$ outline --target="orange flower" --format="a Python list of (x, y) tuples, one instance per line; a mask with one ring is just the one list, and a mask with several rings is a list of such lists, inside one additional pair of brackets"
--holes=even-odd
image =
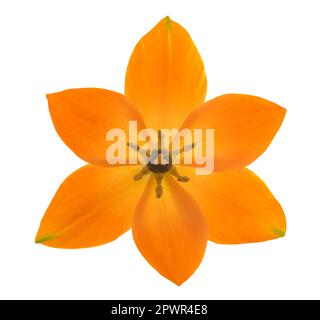
[[(273, 103), (258, 97), (240, 94), (227, 94), (204, 103), (207, 85), (204, 67), (200, 56), (188, 33), (178, 24), (166, 17), (139, 41), (132, 54), (127, 70), (125, 84), (125, 95), (106, 90), (93, 88), (68, 90), (48, 95), (50, 113), (57, 132), (70, 149), (89, 164), (72, 173), (61, 185), (45, 213), (36, 237), (36, 242), (55, 248), (81, 248), (101, 245), (114, 240), (132, 227), (134, 240), (143, 257), (161, 274), (179, 286), (192, 275), (202, 260), (208, 240), (224, 244), (236, 244), (269, 240), (284, 236), (286, 229), (286, 220), (281, 207), (266, 186), (247, 166), (266, 150), (281, 124), (285, 115), (285, 109)], [(215, 173), (208, 175), (195, 175), (193, 166), (180, 166), (179, 171), (185, 175), (181, 177), (176, 167), (170, 166), (160, 169), (148, 165), (142, 169), (136, 165), (122, 165), (112, 166), (107, 163), (105, 157), (107, 145), (105, 134), (109, 129), (119, 128), (127, 132), (129, 119), (137, 121), (138, 129), (151, 128), (158, 130), (162, 128), (215, 128), (215, 143), (214, 147)]]

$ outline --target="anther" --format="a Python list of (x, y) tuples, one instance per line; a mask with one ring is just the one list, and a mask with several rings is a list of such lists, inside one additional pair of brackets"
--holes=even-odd
[(177, 179), (177, 181), (182, 182), (188, 182), (190, 179), (186, 176), (179, 176)]
[(163, 175), (159, 174), (156, 174), (155, 176), (157, 184), (155, 191), (156, 195), (156, 198), (160, 198), (161, 197), (163, 193), (163, 189), (162, 184)]
[(192, 143), (192, 144), (185, 146), (181, 149), (181, 152), (187, 152), (195, 148), (196, 144), (197, 143)]
[(175, 166), (172, 166), (169, 171), (170, 174), (177, 178), (177, 181), (182, 182), (188, 182), (190, 179), (186, 176), (181, 176)]

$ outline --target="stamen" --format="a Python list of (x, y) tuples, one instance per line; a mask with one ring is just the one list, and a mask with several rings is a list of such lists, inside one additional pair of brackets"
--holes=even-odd
[(164, 138), (164, 134), (160, 131), (162, 130), (158, 130), (158, 154), (160, 154), (162, 150), (162, 142)]
[(177, 179), (177, 181), (182, 182), (188, 182), (190, 180), (189, 177), (185, 176), (179, 176)]
[(156, 195), (156, 198), (160, 198), (162, 196), (163, 192), (162, 182), (163, 176), (162, 174), (155, 174), (155, 176), (157, 184), (155, 191)]
[(127, 146), (131, 148), (135, 151), (139, 152), (140, 148), (137, 144), (132, 143), (128, 142), (127, 145)]
[[(152, 173), (156, 180), (156, 185), (155, 192), (156, 198), (161, 198), (163, 194), (162, 180), (165, 174), (168, 172), (173, 176), (180, 182), (185, 182), (189, 181), (189, 177), (180, 175), (176, 167), (172, 165), (172, 156), (168, 150), (162, 150), (162, 145), (164, 134), (159, 129), (158, 134), (157, 149), (155, 148), (147, 154), (147, 159), (148, 161), (146, 165), (142, 167), (141, 171), (134, 176), (134, 180), (140, 180), (146, 175)], [(187, 152), (195, 147), (195, 143), (190, 144), (192, 145), (185, 146), (180, 150), (172, 151), (177, 155), (183, 152)], [(144, 151), (138, 145), (131, 143), (127, 143), (128, 147), (129, 147), (140, 153)], [(164, 157), (164, 159), (161, 158)]]
[(187, 152), (193, 149), (194, 147), (195, 149), (196, 143), (192, 143), (192, 144), (185, 146), (182, 148), (181, 147), (181, 152)]
[(175, 166), (172, 166), (169, 171), (170, 174), (177, 178), (177, 181), (182, 182), (188, 182), (190, 179), (186, 176), (181, 176)]
[(195, 148), (196, 144), (197, 143), (193, 143), (191, 144), (183, 147), (179, 150), (173, 150), (172, 155), (172, 157), (174, 157), (182, 153), (187, 152)]
[(157, 148), (152, 150), (151, 149), (150, 155), (148, 159), (148, 164), (149, 170), (156, 173), (160, 172), (163, 173), (168, 171), (171, 166), (172, 162), (172, 158), (171, 155), (168, 150), (164, 150), (163, 147), (164, 135), (162, 131), (158, 129), (158, 133)]
[(136, 144), (128, 142), (127, 145), (127, 146), (135, 151), (140, 153), (141, 157), (142, 155), (144, 159), (146, 162), (150, 156), (150, 150), (147, 150), (140, 148), (140, 146)]
[(134, 176), (134, 179), (135, 181), (140, 180), (144, 177), (142, 176), (149, 174), (150, 172), (147, 166), (144, 166), (139, 173)]

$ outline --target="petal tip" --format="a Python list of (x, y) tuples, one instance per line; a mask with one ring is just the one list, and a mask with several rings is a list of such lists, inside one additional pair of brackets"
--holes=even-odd
[(274, 228), (272, 228), (272, 233), (278, 237), (276, 238), (283, 238), (286, 234), (286, 229)]
[(49, 104), (51, 103), (53, 99), (57, 94), (58, 93), (54, 92), (52, 93), (47, 93), (46, 96), (47, 100)]
[(167, 30), (170, 30), (171, 26), (171, 20), (169, 16), (167, 16), (164, 18), (165, 20)]
[(187, 279), (172, 280), (168, 279), (177, 286), (179, 287), (183, 284), (184, 284)]
[(49, 101), (51, 98), (53, 94), (54, 93), (47, 93), (46, 96), (47, 100)]
[(192, 275), (192, 273), (190, 276), (184, 277), (180, 277), (176, 275), (173, 275), (171, 276), (167, 274), (164, 274), (160, 273), (162, 276), (168, 280), (173, 284), (179, 287), (187, 281)]
[(44, 244), (44, 242), (46, 242), (50, 240), (52, 240), (56, 237), (53, 235), (45, 235), (47, 236), (42, 236), (38, 237), (38, 236), (36, 237), (35, 242), (37, 244)]
[(286, 115), (287, 111), (287, 109), (283, 107), (279, 107), (281, 108), (281, 112), (282, 118), (283, 120)]
[(277, 104), (277, 105), (279, 112), (279, 113), (282, 117), (283, 119), (285, 115), (286, 115), (287, 111), (287, 109)]

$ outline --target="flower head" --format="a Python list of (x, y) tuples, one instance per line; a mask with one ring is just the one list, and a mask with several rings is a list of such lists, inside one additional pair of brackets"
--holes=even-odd
[[(136, 245), (147, 261), (165, 277), (179, 285), (192, 275), (202, 260), (208, 240), (224, 244), (234, 244), (269, 240), (284, 236), (286, 229), (286, 221), (281, 207), (263, 182), (246, 167), (265, 151), (283, 121), (285, 109), (267, 100), (254, 96), (239, 94), (227, 94), (205, 102), (207, 83), (203, 62), (189, 34), (178, 24), (166, 17), (139, 41), (131, 56), (127, 70), (124, 95), (107, 90), (94, 88), (74, 89), (48, 95), (49, 109), (56, 131), (71, 150), (89, 164), (72, 173), (61, 185), (45, 213), (36, 237), (36, 242), (56, 248), (81, 248), (101, 245), (114, 240), (131, 228)], [(199, 140), (179, 150), (161, 148), (164, 130), (169, 128), (214, 130), (214, 144), (201, 136), (199, 142), (214, 150), (214, 173), (196, 176), (194, 167), (199, 166), (192, 156), (191, 162), (179, 166), (173, 161), (176, 155), (184, 157), (190, 152), (194, 154)], [(106, 150), (115, 146), (105, 133), (115, 128), (121, 129), (125, 137), (129, 134), (129, 121), (135, 121), (137, 131), (152, 127), (157, 133), (157, 139), (149, 142), (152, 146), (145, 154), (146, 161), (143, 165), (130, 163), (130, 153), (140, 154), (144, 148), (140, 145), (125, 141), (125, 153), (113, 157), (121, 160), (112, 164), (106, 160)], [(159, 157), (164, 157), (166, 162), (159, 162)]]

